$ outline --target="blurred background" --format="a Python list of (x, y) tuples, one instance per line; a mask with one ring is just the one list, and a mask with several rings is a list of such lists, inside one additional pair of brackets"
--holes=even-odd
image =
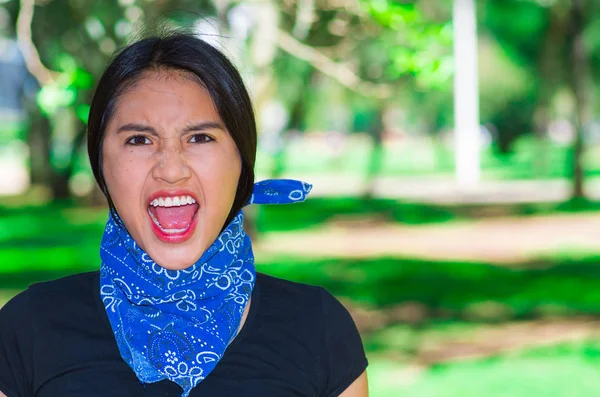
[(360, 329), (368, 355), (371, 396), (600, 396), (600, 117), (597, 90), (600, 79), (600, 4), (594, 0), (254, 0), (0, 0), (0, 306), (31, 283), (99, 268), (99, 243), (107, 215), (106, 203), (94, 183), (86, 155), (85, 128), (93, 88), (113, 52), (153, 29), (182, 26), (222, 49), (240, 69), (253, 96), (259, 125), (258, 178), (291, 177), (314, 183), (314, 193), (307, 202), (293, 206), (248, 208), (249, 229), (254, 237), (258, 269), (275, 276), (325, 286), (347, 306)]

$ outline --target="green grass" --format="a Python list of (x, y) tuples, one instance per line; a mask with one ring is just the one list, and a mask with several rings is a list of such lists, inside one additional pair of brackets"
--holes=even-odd
[(373, 218), (386, 222), (399, 222), (407, 224), (417, 224), (439, 222), (444, 222), (465, 216), (450, 208), (441, 206), (411, 203), (406, 203), (391, 199), (365, 199), (349, 197), (322, 198), (316, 197), (303, 203), (299, 203), (289, 206), (267, 205), (256, 208), (258, 214), (257, 223), (259, 230), (263, 232), (296, 230), (309, 228), (323, 223), (340, 219), (365, 218)]
[(559, 203), (528, 203), (506, 204), (467, 204), (441, 205), (417, 203), (391, 199), (346, 197), (317, 197), (289, 206), (267, 205), (256, 207), (258, 229), (262, 232), (287, 231), (311, 228), (324, 223), (339, 220), (363, 219), (367, 218), (383, 222), (395, 222), (403, 224), (414, 225), (449, 222), (455, 220), (479, 219), (483, 214), (488, 215), (492, 212), (496, 216), (521, 216), (600, 211), (600, 202), (591, 201), (582, 199)]
[(600, 257), (594, 257), (578, 260), (524, 264), (522, 269), (512, 269), (476, 263), (427, 261), (396, 258), (346, 259), (310, 260), (289, 257), (258, 265), (260, 270), (282, 277), (323, 286), (335, 294), (375, 308), (383, 308), (404, 302), (419, 302), (425, 306), (433, 317), (495, 321), (518, 318), (527, 318), (560, 314), (589, 313), (600, 314)]
[(400, 396), (423, 397), (529, 397), (533, 396), (554, 397), (595, 396), (600, 395), (600, 381), (597, 375), (600, 368), (600, 343), (596, 341), (586, 341), (561, 344), (554, 346), (497, 356), (486, 359), (440, 365), (428, 369), (412, 379), (401, 376), (404, 366), (398, 363), (374, 356), (369, 370), (371, 395), (378, 397), (395, 397)]

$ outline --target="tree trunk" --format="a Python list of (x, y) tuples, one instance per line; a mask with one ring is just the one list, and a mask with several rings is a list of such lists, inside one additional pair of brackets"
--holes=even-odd
[[(290, 115), (286, 126), (280, 133), (279, 141), (274, 156), (273, 166), (271, 170), (271, 178), (280, 178), (284, 173), (287, 160), (287, 151), (289, 143), (291, 131), (304, 131), (305, 108), (306, 105), (304, 96), (300, 94), (293, 98), (293, 102), (291, 105)], [(310, 70), (303, 80), (305, 81), (311, 81), (314, 71)], [(302, 87), (298, 87), (298, 92), (302, 92)]]
[(69, 182), (73, 174), (76, 159), (78, 153), (86, 138), (86, 133), (85, 126), (80, 125), (77, 134), (74, 139), (72, 145), (69, 162), (67, 167), (61, 170), (55, 170), (52, 177), (52, 193), (54, 199), (66, 199), (71, 197), (71, 194), (69, 186)]
[(584, 40), (583, 34), (586, 21), (586, 0), (572, 0), (571, 13), (571, 35), (570, 39), (571, 63), (570, 87), (575, 99), (575, 108), (573, 116), (574, 128), (576, 133), (572, 150), (572, 198), (576, 199), (585, 197), (584, 186), (584, 174), (582, 160), (584, 149), (584, 141), (583, 130), (586, 122), (589, 116), (589, 87), (590, 83), (589, 56)]
[(365, 187), (363, 195), (363, 198), (370, 199), (374, 196), (374, 189), (376, 180), (380, 172), (383, 158), (383, 137), (385, 129), (384, 115), (385, 109), (384, 105), (382, 103), (376, 111), (376, 113), (369, 129), (373, 144), (371, 149), (366, 176)]
[(465, 187), (471, 187), (477, 184), (480, 178), (480, 151), (479, 108), (478, 67), (476, 9), (474, 0), (454, 0), (454, 46), (455, 68), (454, 93), (455, 121), (454, 135), (455, 139), (455, 153), (456, 175), (458, 184)]
[(50, 160), (51, 143), (50, 145), (51, 129), (49, 120), (41, 114), (36, 108), (32, 108), (29, 113), (32, 114), (32, 121), (28, 136), (28, 143), (30, 148), (31, 184), (50, 184), (52, 176), (52, 170)]
[(534, 117), (535, 133), (538, 143), (538, 154), (534, 160), (534, 172), (537, 177), (543, 177), (547, 175), (549, 163), (548, 152), (549, 154), (548, 130), (552, 117), (552, 105), (551, 100), (564, 76), (566, 66), (563, 60), (562, 52), (566, 44), (565, 39), (568, 22), (566, 12), (564, 12), (562, 4), (556, 3), (549, 11), (549, 23), (545, 33), (537, 67), (540, 77), (540, 84)]

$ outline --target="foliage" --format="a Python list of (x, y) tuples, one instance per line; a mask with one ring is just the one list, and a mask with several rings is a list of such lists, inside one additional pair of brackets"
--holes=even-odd
[(87, 123), (87, 119), (89, 111), (89, 105), (84, 97), (86, 91), (91, 89), (94, 83), (93, 76), (83, 68), (77, 65), (75, 59), (66, 53), (61, 53), (57, 63), (60, 65), (61, 72), (56, 80), (52, 83), (41, 87), (37, 97), (37, 103), (43, 114), (47, 117), (54, 117), (60, 108), (73, 108), (77, 116), (83, 123)]
[[(272, 96), (283, 104), (289, 114), (289, 127), (298, 130), (329, 130), (369, 132), (377, 127), (378, 114), (384, 106), (402, 109), (407, 116), (392, 127), (420, 135), (429, 134), (436, 136), (453, 125), (453, 75), (451, 3), (426, 0), (403, 2), (384, 0), (359, 0), (355, 2), (315, 2), (308, 19), (300, 3), (291, 1), (270, 2), (277, 10), (280, 29), (308, 48), (355, 75), (350, 83), (343, 84), (340, 72), (324, 76), (314, 63), (280, 48), (274, 58), (270, 77), (273, 81)], [(243, 1), (227, 2), (227, 8), (221, 9), (220, 2), (183, 0), (149, 1), (123, 0), (104, 4), (87, 0), (49, 1), (35, 7), (33, 38), (44, 64), (59, 74), (54, 83), (41, 87), (37, 102), (43, 115), (52, 119), (53, 129), (58, 129), (65, 114), (72, 113), (81, 121), (85, 121), (94, 84), (114, 51), (147, 31), (160, 30), (160, 26), (182, 26), (218, 30), (219, 22), (232, 17), (232, 11), (245, 11), (250, 19), (255, 18), (250, 10), (254, 3)], [(478, 3), (480, 43), (480, 79), (482, 123), (490, 123), (497, 132), (495, 138), (506, 153), (517, 137), (539, 129), (535, 122), (540, 109), (557, 107), (555, 97), (567, 84), (569, 49), (565, 39), (568, 31), (552, 36), (553, 28), (567, 29), (568, 1), (490, 0)], [(586, 45), (590, 49), (594, 78), (600, 77), (600, 35), (595, 34), (600, 28), (600, 19), (593, 14), (585, 28)], [(224, 40), (241, 49), (243, 62), (252, 62), (252, 34), (256, 21), (247, 20), (250, 35), (239, 42), (235, 37)], [(67, 138), (54, 130), (51, 146), (67, 147), (82, 140), (73, 138), (82, 133), (82, 126), (72, 126), (73, 133)], [(365, 91), (364, 86), (389, 88), (390, 97), (383, 101)], [(19, 10), (18, 2), (11, 1), (2, 5), (15, 21)], [(78, 162), (78, 148), (71, 148), (71, 154), (63, 157), (69, 162)], [(549, 78), (543, 68), (554, 62), (557, 66)], [(549, 46), (556, 49), (550, 54), (545, 48)]]
[(422, 89), (432, 89), (445, 86), (452, 75), (453, 69), (453, 59), (451, 51), (452, 41), (452, 25), (450, 21), (432, 21), (427, 19), (419, 7), (413, 3), (399, 3), (382, 0), (363, 0), (362, 3), (372, 17), (380, 24), (391, 30), (390, 34), (399, 39), (395, 42), (389, 37), (384, 36), (381, 41), (386, 43), (390, 60), (387, 72), (388, 76), (398, 76), (408, 73), (415, 77), (418, 84)]

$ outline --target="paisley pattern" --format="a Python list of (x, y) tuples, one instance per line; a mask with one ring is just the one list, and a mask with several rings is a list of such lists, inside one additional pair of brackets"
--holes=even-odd
[[(105, 228), (100, 253), (102, 263), (100, 272), (101, 296), (122, 357), (133, 370), (142, 383), (153, 383), (167, 378), (182, 387), (184, 397), (215, 368), (240, 325), (244, 309), (250, 298), (256, 278), (251, 241), (243, 229), (243, 214), (241, 210), (195, 264), (186, 269), (176, 271), (163, 268), (154, 262), (136, 243), (122, 225), (110, 215)], [(303, 201), (311, 189), (312, 185), (294, 180), (267, 180), (256, 183), (248, 204), (284, 204)]]
[[(306, 197), (310, 192), (312, 188), (312, 185), (308, 183), (294, 180), (284, 179), (278, 179), (276, 180), (266, 180), (255, 183), (252, 196), (249, 200), (248, 204), (285, 204), (304, 201)], [(282, 189), (283, 185), (287, 188)]]

